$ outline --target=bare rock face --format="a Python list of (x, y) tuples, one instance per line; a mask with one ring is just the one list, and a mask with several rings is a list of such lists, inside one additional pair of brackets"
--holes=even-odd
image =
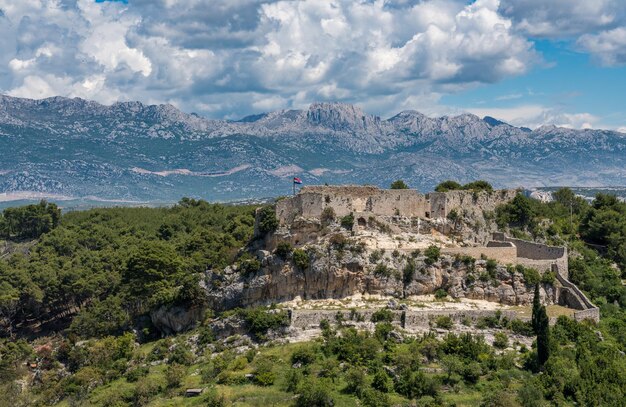
[(196, 307), (188, 308), (181, 306), (163, 306), (151, 311), (150, 315), (153, 325), (161, 332), (165, 335), (170, 335), (193, 329), (202, 318), (203, 313), (203, 309)]
[[(523, 275), (514, 269), (501, 265), (494, 266), (483, 260), (464, 261), (460, 258), (444, 255), (432, 264), (428, 264), (425, 256), (391, 252), (384, 253), (367, 249), (350, 238), (348, 231), (329, 235), (303, 247), (309, 258), (308, 268), (297, 267), (291, 255), (282, 260), (278, 255), (262, 250), (256, 252), (262, 266), (259, 271), (245, 276), (235, 268), (229, 267), (224, 270), (209, 270), (206, 275), (207, 293), (210, 307), (219, 310), (288, 301), (300, 296), (303, 300), (322, 299), (339, 299), (358, 294), (366, 294), (405, 298), (418, 295), (432, 294), (442, 288), (453, 298), (465, 298), (486, 300), (511, 305), (526, 305), (532, 303), (534, 287), (526, 284)], [(547, 284), (541, 292), (545, 304), (554, 304), (555, 290)]]

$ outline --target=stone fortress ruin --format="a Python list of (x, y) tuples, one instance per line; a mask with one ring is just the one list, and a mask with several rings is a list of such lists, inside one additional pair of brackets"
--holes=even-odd
[[(528, 320), (535, 286), (526, 281), (526, 272), (534, 268), (541, 278), (540, 292), (541, 302), (559, 312), (552, 315), (568, 315), (577, 320), (599, 320), (599, 311), (576, 286), (568, 280), (568, 249), (509, 237), (497, 230), (494, 213), (497, 206), (510, 202), (519, 190), (483, 191), (456, 191), (422, 194), (415, 190), (386, 190), (371, 186), (307, 186), (291, 197), (279, 199), (274, 206), (278, 227), (273, 233), (259, 232), (260, 211), (257, 212), (256, 241), (248, 250), (257, 258), (259, 269), (248, 272), (238, 266), (208, 273), (206, 281), (210, 305), (218, 309), (275, 304), (289, 310), (293, 332), (318, 330), (320, 320), (338, 318), (355, 321), (357, 313), (361, 321), (381, 307), (387, 307), (394, 315), (394, 323), (409, 332), (423, 332), (433, 328), (433, 321), (443, 316), (451, 318), (456, 328), (463, 331), (467, 321), (477, 321), (489, 317)], [(439, 254), (436, 260), (427, 257), (434, 245)], [(436, 294), (443, 291), (446, 300), (436, 300)]]
[[(577, 320), (590, 319), (599, 321), (599, 310), (568, 278), (568, 255), (566, 247), (557, 247), (510, 237), (500, 232), (492, 232), (485, 242), (473, 235), (460, 245), (449, 242), (442, 238), (454, 231), (450, 214), (460, 217), (483, 220), (486, 213), (494, 211), (497, 206), (511, 201), (519, 191), (514, 189), (476, 192), (462, 190), (424, 194), (412, 189), (387, 190), (372, 186), (305, 186), (294, 196), (276, 202), (276, 215), (281, 225), (293, 225), (299, 219), (321, 218), (324, 211), (330, 207), (337, 217), (352, 215), (355, 220), (353, 230), (366, 229), (371, 222), (380, 225), (391, 220), (401, 221), (409, 218), (418, 236), (425, 233), (425, 242), (438, 244), (442, 253), (491, 259), (506, 265), (519, 265), (536, 269), (540, 273), (553, 272), (558, 283), (554, 295), (557, 303), (575, 310), (572, 315)], [(409, 253), (417, 248), (425, 248), (424, 244), (420, 245), (417, 237), (413, 243), (389, 248), (400, 252)], [(434, 234), (439, 234), (440, 239), (429, 239)], [(399, 230), (389, 223), (389, 230)], [(467, 245), (468, 240), (474, 244)]]

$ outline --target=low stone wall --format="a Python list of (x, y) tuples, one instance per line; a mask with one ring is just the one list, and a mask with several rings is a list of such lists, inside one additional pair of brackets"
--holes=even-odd
[(552, 246), (509, 237), (499, 231), (493, 234), (493, 242), (509, 242), (515, 245), (517, 249), (517, 264), (521, 264), (527, 267), (535, 268), (541, 272), (549, 271), (554, 263), (557, 266), (559, 271), (567, 278), (568, 274), (568, 258), (567, 249), (563, 247)]
[(586, 319), (590, 319), (595, 322), (599, 322), (600, 316), (599, 308), (594, 305), (577, 286), (569, 281), (564, 276), (557, 272), (556, 277), (559, 282), (562, 286), (562, 291), (559, 295), (559, 299), (569, 307), (579, 310), (574, 313), (574, 318), (579, 321)]
[[(426, 329), (430, 328), (438, 317), (447, 316), (451, 318), (455, 324), (461, 324), (464, 319), (469, 319), (475, 324), (479, 319), (489, 317), (495, 317), (499, 314), (501, 318), (513, 319), (530, 320), (525, 316), (520, 316), (516, 311), (508, 310), (497, 311), (489, 310), (391, 310), (394, 318), (392, 324), (408, 330)], [(359, 309), (354, 311), (348, 310), (290, 310), (291, 322), (291, 327), (299, 329), (313, 329), (318, 328), (320, 323), (325, 320), (332, 324), (337, 323), (337, 315), (340, 314), (343, 321), (358, 323), (370, 323), (372, 316), (378, 309)]]
[(465, 255), (480, 259), (482, 255), (483, 255), (490, 259), (494, 259), (502, 264), (516, 264), (517, 260), (517, 252), (516, 248), (512, 246), (506, 247), (472, 247), (450, 248), (441, 248), (441, 253), (452, 255)]

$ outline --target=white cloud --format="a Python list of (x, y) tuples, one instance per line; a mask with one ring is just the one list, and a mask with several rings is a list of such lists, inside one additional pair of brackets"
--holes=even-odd
[(601, 32), (597, 34), (587, 34), (580, 37), (577, 43), (584, 50), (592, 54), (604, 65), (621, 65), (626, 64), (626, 27), (620, 27), (615, 29)]
[(516, 126), (523, 126), (531, 128), (536, 128), (545, 125), (554, 125), (562, 127), (578, 129), (597, 128), (599, 124), (600, 118), (594, 115), (587, 113), (566, 113), (554, 108), (538, 105), (523, 105), (507, 108), (499, 108), (495, 107), (491, 108), (466, 108), (465, 111), (475, 114), (481, 117), (490, 116)]

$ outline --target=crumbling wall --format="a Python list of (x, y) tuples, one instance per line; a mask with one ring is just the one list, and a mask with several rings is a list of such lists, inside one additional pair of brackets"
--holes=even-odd
[(456, 210), (459, 215), (472, 218), (483, 219), (483, 215), (484, 211), (494, 211), (497, 206), (503, 204), (510, 202), (517, 194), (518, 190), (475, 191), (474, 191), (455, 190), (446, 192), (434, 192), (427, 195), (431, 206), (430, 214), (432, 218), (446, 218), (452, 210)]
[(387, 216), (400, 215), (408, 217), (425, 217), (426, 212), (429, 208), (429, 203), (425, 196), (414, 190), (385, 190), (371, 186), (306, 186), (296, 196), (283, 199), (276, 203), (276, 213), (281, 224), (291, 224), (296, 217), (301, 216), (307, 218), (319, 218), (326, 207), (332, 208), (336, 216), (341, 217), (353, 213), (371, 213), (378, 216)]
[(525, 266), (534, 268), (541, 272), (549, 271), (555, 264), (560, 272), (566, 279), (568, 276), (568, 259), (567, 248), (547, 245), (519, 239), (507, 237), (504, 233), (499, 232), (492, 235), (495, 242), (509, 242), (515, 245), (517, 249), (517, 263)]
[(456, 255), (466, 255), (474, 258), (479, 259), (484, 255), (486, 258), (495, 260), (502, 264), (517, 264), (517, 250), (513, 245), (508, 247), (470, 247), (448, 248), (441, 248), (441, 252), (445, 254)]

